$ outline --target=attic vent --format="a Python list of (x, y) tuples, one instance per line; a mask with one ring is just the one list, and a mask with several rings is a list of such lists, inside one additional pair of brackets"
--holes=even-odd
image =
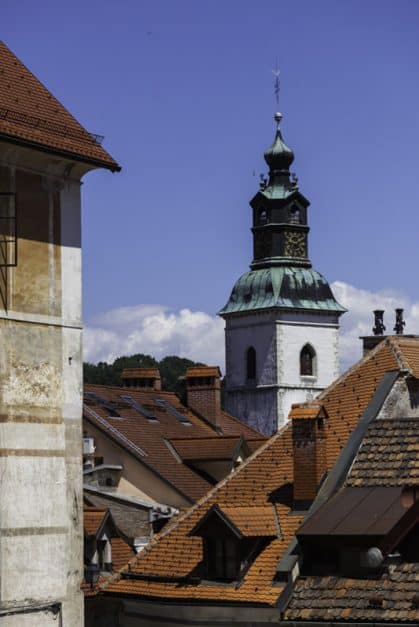
[(159, 422), (154, 413), (153, 413), (147, 409), (140, 403), (134, 399), (129, 395), (121, 395), (121, 399), (126, 402), (134, 409), (140, 414), (146, 418), (151, 422), (155, 422), (155, 423)]
[(187, 417), (174, 408), (169, 402), (164, 399), (155, 399), (156, 405), (164, 409), (169, 413), (175, 417), (179, 422), (185, 426), (191, 426), (192, 424)]

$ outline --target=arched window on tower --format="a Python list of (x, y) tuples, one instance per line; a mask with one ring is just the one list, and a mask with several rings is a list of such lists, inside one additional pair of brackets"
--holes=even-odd
[(246, 352), (246, 378), (248, 381), (252, 381), (256, 380), (256, 352), (254, 347), (249, 347)]
[(300, 353), (300, 376), (315, 376), (316, 372), (316, 354), (313, 348), (310, 344), (306, 344), (302, 349)]

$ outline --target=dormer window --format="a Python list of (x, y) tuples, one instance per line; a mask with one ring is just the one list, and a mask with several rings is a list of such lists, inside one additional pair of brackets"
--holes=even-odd
[(302, 349), (300, 353), (300, 376), (316, 376), (315, 368), (316, 354), (313, 348), (310, 344), (306, 344)]
[(240, 556), (240, 548), (238, 540), (234, 538), (213, 538), (209, 537), (204, 539), (204, 553), (205, 577), (211, 580), (235, 581), (238, 577), (240, 568), (239, 554)]
[(273, 506), (258, 507), (258, 516), (255, 516), (254, 507), (233, 507), (214, 505), (190, 532), (190, 536), (198, 536), (202, 538), (203, 546), (203, 577), (210, 580), (231, 582), (240, 580), (245, 574), (260, 552), (277, 534), (277, 528)]

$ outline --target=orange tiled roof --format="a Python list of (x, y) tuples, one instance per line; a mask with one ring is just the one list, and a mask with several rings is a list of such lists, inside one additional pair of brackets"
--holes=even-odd
[(123, 538), (119, 537), (114, 537), (111, 539), (112, 561), (113, 567), (115, 571), (117, 571), (127, 564), (130, 560), (135, 555), (135, 551)]
[(95, 507), (84, 506), (83, 510), (84, 526), (84, 530), (87, 535), (95, 535), (97, 532), (104, 518), (107, 513), (106, 509), (95, 508)]
[(41, 148), (115, 171), (120, 169), (116, 162), (47, 89), (20, 61), (4, 43), (0, 41), (0, 138), (18, 141), (25, 144)]
[(259, 536), (263, 537), (270, 536), (280, 536), (279, 527), (275, 507), (272, 505), (257, 507), (231, 507), (224, 504), (220, 509), (242, 534), (244, 536)]
[(187, 368), (186, 375), (187, 378), (192, 377), (220, 377), (221, 375), (220, 369), (218, 367), (204, 366), (199, 367), (198, 365), (194, 367)]
[[(146, 390), (96, 385), (85, 385), (85, 394), (91, 392), (102, 397), (116, 406), (122, 418), (116, 420), (91, 398), (85, 396), (84, 420), (92, 424), (135, 455), (137, 455), (139, 460), (164, 478), (191, 502), (198, 501), (213, 485), (187, 465), (179, 462), (165, 441), (178, 438), (184, 440), (193, 439), (196, 452), (200, 450), (199, 440), (202, 439), (203, 449), (209, 449), (208, 441), (214, 439), (223, 440), (225, 436), (238, 438), (242, 436), (247, 440), (254, 438), (260, 442), (261, 435), (233, 417), (223, 412), (220, 419), (221, 434), (182, 404), (174, 393), (152, 390)], [(122, 399), (123, 395), (128, 395), (156, 417), (157, 421), (150, 422)], [(185, 426), (164, 407), (156, 404), (156, 399), (163, 399), (184, 416), (190, 424)], [(143, 450), (144, 456), (138, 456), (135, 450)]]
[(292, 420), (293, 419), (310, 419), (317, 418), (321, 414), (323, 410), (323, 406), (313, 401), (312, 403), (307, 403), (293, 404), (288, 418)]
[(160, 372), (158, 368), (124, 368), (122, 372), (121, 378), (160, 378)]
[(169, 440), (179, 455), (184, 461), (201, 460), (231, 460), (241, 440), (239, 436), (229, 436), (221, 437), (196, 438), (173, 438)]
[[(285, 584), (273, 583), (277, 565), (302, 521), (303, 515), (291, 514), (293, 487), (292, 429), (290, 423), (259, 448), (255, 453), (190, 509), (173, 520), (151, 544), (130, 562), (129, 571), (135, 574), (139, 579), (123, 578), (124, 569), (103, 588), (105, 594), (128, 595), (150, 598), (228, 602), (248, 602), (274, 606)], [(188, 575), (197, 569), (203, 557), (202, 539), (188, 535), (210, 508), (217, 504), (223, 510), (242, 508), (248, 518), (252, 519), (252, 509), (262, 508), (264, 520), (272, 502), (279, 522), (280, 537), (272, 540), (256, 559), (239, 584), (228, 586), (217, 584), (194, 583), (188, 580)], [(329, 418), (327, 422), (327, 453), (329, 470), (333, 465), (341, 450), (375, 392), (384, 374), (389, 371), (409, 369), (414, 375), (413, 364), (419, 361), (419, 343), (391, 338), (380, 344), (326, 390), (319, 400), (326, 408)]]

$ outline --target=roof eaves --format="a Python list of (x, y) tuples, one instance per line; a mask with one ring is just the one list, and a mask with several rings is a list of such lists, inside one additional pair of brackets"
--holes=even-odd
[(107, 169), (114, 173), (121, 171), (121, 167), (115, 162), (109, 162), (91, 157), (87, 157), (80, 154), (49, 146), (49, 145), (21, 138), (13, 135), (9, 135), (3, 132), (0, 132), (0, 140), (17, 145), (27, 147), (51, 154), (55, 154), (76, 161), (96, 166), (105, 169)]

